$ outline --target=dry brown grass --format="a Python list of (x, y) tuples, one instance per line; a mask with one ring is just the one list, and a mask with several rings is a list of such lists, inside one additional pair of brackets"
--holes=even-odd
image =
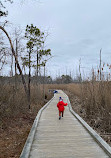
[(104, 127), (106, 133), (111, 133), (111, 83), (109, 82), (104, 82), (100, 81), (102, 82), (88, 82), (84, 84), (83, 85), (82, 102), (84, 103), (84, 107), (86, 110), (86, 114), (87, 118), (91, 119), (95, 119), (95, 127), (97, 128)]
[[(0, 135), (2, 142), (1, 140), (0, 146), (2, 146), (2, 158), (13, 157), (19, 157), (20, 154), (31, 127), (34, 119), (39, 109), (45, 104), (43, 98), (43, 85), (38, 86), (38, 87), (34, 85), (31, 85), (31, 110), (29, 111), (27, 102), (23, 87), (22, 85), (19, 85), (17, 91), (15, 90), (13, 85), (9, 84), (11, 85), (0, 85), (0, 91), (1, 89), (0, 96), (0, 131), (1, 135)], [(55, 84), (45, 85), (45, 94), (48, 101), (52, 96), (52, 94), (48, 93), (48, 89), (61, 89), (66, 92), (68, 92), (72, 106), (85, 120), (88, 124), (94, 128), (110, 145), (111, 143), (111, 83), (109, 82), (85, 82), (87, 83), (77, 84)], [(6, 153), (5, 151), (6, 147), (8, 152)]]
[(49, 86), (50, 88), (54, 89), (61, 89), (65, 91), (68, 95), (70, 99), (73, 108), (90, 126), (94, 129), (111, 145), (111, 82), (102, 81), (100, 82), (93, 81), (91, 82), (86, 82), (79, 84), (65, 84), (53, 85)]
[(26, 140), (31, 127), (39, 109), (52, 97), (52, 94), (49, 94), (48, 91), (47, 86), (45, 86), (45, 90), (47, 98), (44, 103), (43, 94), (43, 85), (38, 86), (34, 85), (31, 85), (31, 108), (29, 111), (28, 106), (26, 96), (22, 85), (19, 85), (16, 91), (14, 88), (14, 85), (10, 84), (1, 84), (0, 87), (1, 92), (0, 93), (0, 148), (1, 146), (0, 153), (0, 158), (10, 158), (12, 157), (19, 158), (21, 152), (23, 148), (24, 144)]
[[(11, 83), (11, 85), (6, 84), (4, 85), (0, 85), (0, 91), (1, 89), (0, 98), (0, 127), (2, 126), (3, 122), (3, 118), (6, 117), (12, 117), (21, 113), (27, 113), (28, 109), (28, 105), (26, 97), (23, 86), (21, 85), (18, 86), (17, 90), (16, 91), (14, 87)], [(38, 109), (44, 105), (43, 94), (43, 86), (41, 85), (42, 86), (31, 85), (31, 111), (36, 111), (37, 114)], [(52, 97), (48, 92), (47, 87), (44, 88), (47, 90), (45, 90), (47, 98), (47, 100)]]
[(100, 82), (85, 82), (81, 84), (59, 84), (49, 85), (49, 88), (56, 89), (60, 89), (68, 91), (76, 96), (78, 96), (80, 99), (82, 103), (83, 108), (85, 108), (86, 112), (86, 117), (89, 118), (101, 116), (101, 119), (105, 119), (106, 121), (103, 123), (107, 125), (108, 123), (108, 128), (107, 130), (111, 132), (111, 130), (109, 126), (111, 122), (111, 89), (111, 82), (108, 82), (102, 81)]
[(46, 86), (50, 89), (58, 89), (70, 91), (72, 93), (77, 96), (80, 96), (81, 92), (81, 89), (80, 84), (74, 84), (70, 83), (72, 84), (51, 84)]

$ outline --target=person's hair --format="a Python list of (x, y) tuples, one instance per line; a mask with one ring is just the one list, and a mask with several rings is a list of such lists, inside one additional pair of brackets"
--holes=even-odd
[(62, 97), (59, 97), (59, 101), (63, 101)]

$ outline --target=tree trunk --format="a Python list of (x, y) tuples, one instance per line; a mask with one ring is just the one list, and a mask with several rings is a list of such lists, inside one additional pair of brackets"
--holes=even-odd
[(24, 77), (22, 73), (22, 71), (19, 64), (18, 60), (15, 54), (14, 48), (13, 47), (12, 42), (8, 34), (5, 29), (1, 26), (0, 27), (0, 28), (6, 35), (9, 40), (12, 52), (13, 55), (15, 59), (15, 61), (17, 65), (17, 67), (22, 78), (22, 82), (24, 86), (25, 94), (26, 92), (27, 99), (28, 101), (28, 92), (26, 84)]
[(45, 101), (45, 63), (44, 65), (44, 72), (43, 85), (43, 98)]
[(31, 76), (31, 64), (30, 66), (31, 62), (31, 50), (30, 48), (29, 57), (29, 75), (28, 88), (28, 98), (29, 108), (30, 110), (30, 84), (31, 78), (30, 80)]
[(38, 48), (37, 50), (37, 81), (36, 82), (38, 86)]
[(11, 67), (10, 76), (13, 77), (13, 54), (11, 54)]
[[(17, 66), (16, 61), (15, 62), (15, 89), (17, 89), (17, 68), (16, 70)], [(17, 41), (17, 37), (16, 40), (16, 56), (18, 60), (18, 48)]]

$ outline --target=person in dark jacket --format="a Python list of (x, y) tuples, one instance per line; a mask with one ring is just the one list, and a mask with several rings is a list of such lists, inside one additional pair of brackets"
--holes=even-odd
[(65, 110), (64, 106), (67, 106), (67, 103), (64, 103), (62, 98), (60, 97), (59, 96), (59, 101), (57, 105), (59, 112), (59, 121), (61, 118), (61, 113), (63, 118), (64, 110)]

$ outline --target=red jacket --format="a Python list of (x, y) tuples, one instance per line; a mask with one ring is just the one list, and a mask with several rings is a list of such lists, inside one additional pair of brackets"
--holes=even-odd
[(68, 105), (67, 104), (67, 103), (62, 102), (64, 101), (59, 101), (57, 105), (59, 111), (64, 111), (65, 108), (63, 107)]

